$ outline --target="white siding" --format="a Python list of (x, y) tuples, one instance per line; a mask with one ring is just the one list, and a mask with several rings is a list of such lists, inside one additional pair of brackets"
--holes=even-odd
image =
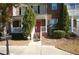
[(17, 8), (13, 7), (13, 16), (16, 16), (16, 9)]
[(17, 7), (13, 7), (13, 16), (18, 16), (19, 14), (19, 7), (15, 8)]

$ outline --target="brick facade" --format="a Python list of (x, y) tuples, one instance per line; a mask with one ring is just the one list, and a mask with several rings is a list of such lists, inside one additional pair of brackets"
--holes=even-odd
[(61, 7), (61, 3), (56, 4), (58, 5), (58, 9), (56, 10), (52, 10), (51, 5), (52, 4), (47, 4), (47, 16), (48, 20), (54, 18), (60, 18)]

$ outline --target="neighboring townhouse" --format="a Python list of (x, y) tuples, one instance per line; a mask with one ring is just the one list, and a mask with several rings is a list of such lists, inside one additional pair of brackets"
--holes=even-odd
[(68, 11), (71, 23), (71, 32), (74, 32), (79, 35), (78, 32), (79, 34), (78, 30), (79, 32), (79, 3), (68, 3), (67, 5), (66, 3)]

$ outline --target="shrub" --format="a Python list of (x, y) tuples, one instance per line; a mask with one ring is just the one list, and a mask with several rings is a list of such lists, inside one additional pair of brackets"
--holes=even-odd
[(19, 39), (24, 39), (23, 34), (21, 33), (11, 33), (12, 37), (12, 39), (16, 39), (14, 40)]
[(25, 10), (25, 13), (23, 17), (23, 23), (22, 21), (23, 27), (23, 29), (22, 27), (24, 37), (27, 38), (28, 36), (32, 36), (31, 35), (32, 30), (35, 25), (36, 19), (35, 18), (35, 14), (31, 7), (31, 6), (28, 5)]
[(59, 11), (61, 11), (59, 20), (58, 21), (58, 29), (61, 30), (65, 30), (63, 31), (68, 32), (70, 29), (70, 21), (68, 12), (67, 7), (64, 3), (61, 3), (61, 10)]
[(61, 30), (54, 30), (53, 33), (53, 37), (57, 38), (61, 38), (65, 37), (66, 33), (65, 31)]

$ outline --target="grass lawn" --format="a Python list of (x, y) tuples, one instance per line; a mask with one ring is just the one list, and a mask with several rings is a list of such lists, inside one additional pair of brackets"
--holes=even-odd
[(79, 54), (79, 38), (77, 37), (76, 37), (69, 39), (64, 38), (60, 39), (56, 39), (48, 38), (43, 36), (42, 39), (42, 44), (44, 45), (48, 45), (55, 46), (55, 47), (68, 52), (75, 54)]
[[(12, 46), (27, 46), (29, 44), (30, 40), (13, 40), (9, 39), (9, 45)], [(0, 41), (0, 46), (6, 46), (6, 41), (4, 40), (2, 41)]]

